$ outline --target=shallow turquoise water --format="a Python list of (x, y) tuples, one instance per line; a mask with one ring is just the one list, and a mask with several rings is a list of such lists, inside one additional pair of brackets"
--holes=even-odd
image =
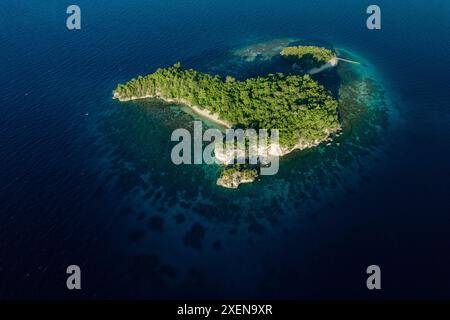
[[(65, 266), (75, 263), (83, 267), (84, 289), (77, 297), (226, 297), (230, 298), (277, 297), (372, 297), (364, 286), (366, 265), (380, 263), (383, 271), (383, 297), (448, 297), (450, 184), (449, 119), (449, 2), (444, 0), (396, 2), (381, 0), (383, 27), (379, 33), (365, 29), (366, 4), (356, 1), (157, 1), (78, 1), (83, 13), (83, 30), (70, 33), (65, 27), (65, 6), (58, 1), (8, 1), (0, 7), (1, 73), (0, 159), (4, 170), (0, 170), (0, 297), (75, 297), (65, 289)], [(341, 93), (346, 133), (331, 144), (284, 157), (279, 174), (233, 191), (216, 187), (219, 166), (173, 166), (170, 161), (170, 134), (174, 128), (190, 127), (194, 118), (176, 106), (150, 101), (121, 104), (110, 97), (116, 84), (178, 61), (204, 71), (245, 77), (267, 72), (274, 66), (269, 58), (286, 38), (332, 46), (342, 55), (363, 62), (361, 66), (341, 64), (338, 71), (344, 81)], [(320, 81), (331, 80), (321, 74)]]
[[(133, 216), (127, 215), (113, 232), (114, 236), (122, 233), (123, 241), (118, 245), (126, 252), (145, 254), (150, 246), (156, 257), (181, 272), (188, 273), (190, 267), (180, 266), (177, 261), (196, 263), (199, 257), (205, 260), (219, 285), (227, 287), (231, 284), (224, 284), (236, 273), (254, 282), (256, 277), (263, 277), (266, 268), (258, 264), (269, 250), (277, 250), (279, 239), (292, 232), (306, 232), (299, 225), (309, 223), (315, 211), (322, 207), (334, 208), (341, 197), (353, 192), (365, 180), (376, 161), (382, 161), (386, 156), (384, 143), (388, 133), (396, 124), (388, 115), (397, 113), (387, 96), (380, 80), (366, 62), (347, 51), (340, 49), (339, 54), (348, 58), (359, 59), (363, 65), (341, 64), (337, 69), (317, 77), (325, 83), (333, 80), (338, 72), (342, 80), (340, 92), (344, 133), (329, 145), (323, 144), (316, 148), (291, 154), (281, 160), (279, 173), (272, 177), (263, 177), (254, 183), (242, 186), (237, 190), (228, 190), (215, 185), (221, 168), (216, 165), (195, 165), (175, 166), (170, 159), (170, 152), (175, 143), (170, 141), (171, 132), (180, 127), (193, 130), (193, 121), (200, 119), (183, 111), (183, 107), (153, 100), (143, 100), (126, 103), (118, 103), (115, 109), (106, 113), (99, 125), (99, 145), (107, 155), (101, 164), (109, 175), (114, 177), (128, 205), (123, 210)], [(272, 40), (243, 47), (248, 52), (256, 48), (260, 53), (257, 59), (248, 59), (237, 54), (243, 49), (230, 49), (215, 61), (208, 58), (205, 66), (197, 58), (197, 68), (219, 74), (233, 74), (240, 78), (265, 72), (274, 72), (284, 65), (272, 59), (281, 40)], [(229, 256), (240, 257), (233, 261), (227, 261)], [(259, 57), (267, 53), (267, 58)]]

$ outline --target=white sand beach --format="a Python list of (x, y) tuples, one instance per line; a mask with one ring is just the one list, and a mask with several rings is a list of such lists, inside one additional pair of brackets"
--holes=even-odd
[(174, 99), (161, 97), (160, 95), (149, 95), (138, 97), (133, 96), (129, 98), (119, 98), (115, 92), (113, 98), (123, 102), (135, 100), (145, 99), (149, 99), (153, 98), (156, 99), (160, 99), (166, 102), (173, 103), (177, 103), (185, 105), (191, 108), (194, 113), (210, 121), (230, 129), (232, 126), (231, 124), (221, 119), (218, 114), (210, 113), (207, 109), (202, 109), (198, 106), (193, 106), (187, 101), (183, 99)]

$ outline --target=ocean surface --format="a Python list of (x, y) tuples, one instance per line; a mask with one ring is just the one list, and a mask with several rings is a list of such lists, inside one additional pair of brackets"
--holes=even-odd
[[(368, 2), (353, 0), (280, 0), (214, 1), (76, 0), (81, 9), (82, 30), (68, 31), (66, 24), (68, 1), (2, 0), (0, 12), (0, 298), (419, 298), (450, 298), (450, 2), (446, 0), (377, 1), (382, 13), (382, 29), (371, 31), (366, 28)], [(341, 63), (338, 68), (315, 77), (323, 84), (340, 83), (332, 89), (340, 99), (344, 134), (328, 145), (288, 155), (281, 160), (279, 173), (231, 191), (215, 185), (221, 167), (215, 165), (175, 166), (170, 160), (172, 130), (179, 128), (192, 129), (196, 117), (185, 107), (149, 100), (121, 103), (112, 99), (112, 92), (117, 84), (178, 62), (211, 74), (241, 78), (266, 74), (278, 69), (276, 54), (280, 47), (293, 42), (318, 44), (335, 49), (340, 56), (358, 61), (360, 65)], [(75, 264), (82, 269), (82, 291), (66, 290), (67, 266)], [(368, 291), (366, 267), (379, 264), (382, 274), (382, 290)]]

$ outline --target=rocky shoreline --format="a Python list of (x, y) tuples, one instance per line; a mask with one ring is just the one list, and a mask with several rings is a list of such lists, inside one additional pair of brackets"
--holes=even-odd
[[(296, 150), (300, 151), (318, 146), (321, 142), (331, 142), (333, 133), (339, 135), (340, 128), (334, 132), (326, 132), (326, 136), (322, 139), (318, 139), (313, 141), (308, 141), (300, 140), (294, 147), (290, 148), (283, 147), (279, 145), (260, 148), (259, 146), (257, 153), (262, 160), (260, 161), (262, 166), (267, 165), (270, 161), (270, 157), (282, 157)], [(155, 95), (135, 96), (128, 98), (122, 98), (115, 92), (113, 92), (113, 99), (116, 99), (122, 102), (145, 99), (159, 99), (166, 102), (182, 104), (189, 107), (200, 116), (209, 120), (226, 128), (232, 128), (233, 125), (225, 121), (220, 119), (219, 115), (211, 113), (205, 109), (201, 109), (200, 107), (191, 105), (189, 102), (183, 99), (165, 98), (159, 94)], [(237, 171), (230, 175), (225, 175), (226, 169), (217, 180), (217, 184), (223, 187), (235, 189), (239, 187), (240, 184), (253, 182), (258, 175), (257, 174), (250, 177), (241, 171)], [(228, 154), (224, 153), (220, 154), (216, 154), (216, 159), (224, 165), (232, 165), (237, 156), (236, 151), (232, 154)]]
[(159, 99), (166, 102), (171, 103), (176, 103), (185, 105), (191, 108), (194, 112), (200, 116), (205, 118), (219, 125), (223, 126), (227, 128), (231, 128), (232, 126), (231, 124), (221, 119), (218, 114), (210, 113), (207, 109), (202, 109), (198, 106), (191, 105), (189, 102), (183, 99), (166, 98), (160, 95), (148, 95), (139, 97), (121, 98), (115, 91), (113, 94), (113, 99), (116, 99), (122, 102), (145, 99)]

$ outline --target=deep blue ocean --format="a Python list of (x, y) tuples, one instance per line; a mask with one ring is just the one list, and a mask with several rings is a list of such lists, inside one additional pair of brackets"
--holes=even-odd
[[(450, 0), (376, 1), (382, 12), (382, 30), (366, 29), (366, 8), (373, 2), (361, 0), (190, 0), (90, 0), (65, 1), (2, 0), (0, 10), (0, 298), (373, 298), (450, 298)], [(246, 52), (266, 52), (287, 38), (335, 47), (339, 54), (362, 62), (360, 66), (347, 64), (337, 67), (345, 85), (347, 132), (337, 143), (291, 154), (281, 161), (280, 173), (232, 191), (216, 186), (218, 166), (174, 166), (170, 161), (170, 134), (176, 127), (192, 128), (193, 117), (180, 107), (155, 101), (120, 103), (112, 99), (112, 92), (117, 84), (178, 62), (207, 72), (245, 77), (265, 71), (264, 57), (255, 62)], [(382, 290), (370, 291), (366, 289), (366, 266), (378, 264), (382, 272)], [(66, 289), (67, 265), (80, 265), (82, 272), (82, 291), (70, 291)], [(69, 31), (66, 27), (66, 7), (76, 3), (81, 9), (82, 30)]]

